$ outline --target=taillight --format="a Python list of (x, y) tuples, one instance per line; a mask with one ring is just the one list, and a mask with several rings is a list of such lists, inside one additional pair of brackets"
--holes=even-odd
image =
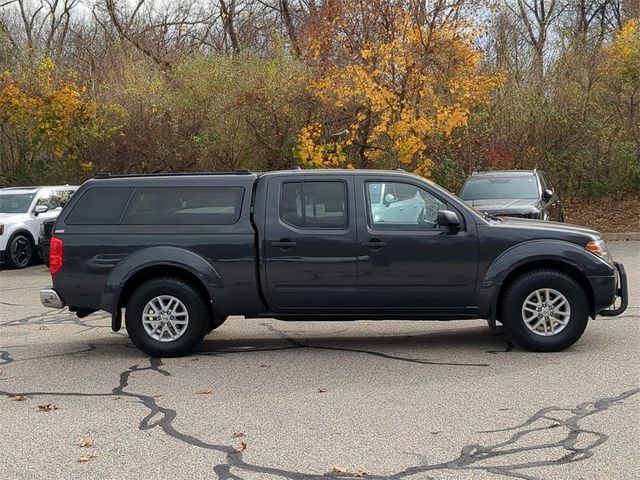
[(55, 236), (51, 238), (50, 245), (49, 261), (50, 271), (51, 275), (55, 275), (62, 268), (63, 264), (63, 240)]

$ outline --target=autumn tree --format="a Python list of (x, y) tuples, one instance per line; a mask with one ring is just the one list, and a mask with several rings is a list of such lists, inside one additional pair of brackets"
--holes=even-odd
[(379, 0), (350, 2), (335, 0), (325, 4), (324, 9), (314, 22), (307, 26), (305, 51), (316, 72), (311, 84), (318, 98), (330, 113), (329, 119), (318, 119), (300, 131), (297, 154), (303, 165), (314, 167), (340, 166), (375, 167), (403, 167), (429, 177), (432, 166), (431, 147), (438, 139), (449, 138), (454, 130), (465, 126), (473, 109), (490, 99), (491, 90), (499, 83), (499, 76), (482, 73), (481, 66), (483, 55), (474, 45), (477, 32), (470, 24), (459, 19), (461, 4), (434, 2), (432, 10), (427, 10), (424, 2)]
[(68, 179), (82, 175), (82, 170), (91, 170), (92, 162), (79, 156), (85, 141), (107, 133), (101, 130), (97, 118), (97, 105), (85, 96), (84, 89), (75, 83), (60, 77), (52, 60), (46, 57), (35, 71), (20, 73), (5, 72), (2, 76), (0, 86), (0, 182), (7, 183), (18, 181), (32, 183), (44, 180)]

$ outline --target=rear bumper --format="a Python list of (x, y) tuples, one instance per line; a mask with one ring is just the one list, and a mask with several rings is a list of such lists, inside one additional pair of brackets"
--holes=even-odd
[(40, 300), (43, 306), (50, 308), (60, 309), (65, 307), (65, 303), (59, 295), (53, 288), (49, 287), (50, 288), (44, 288), (40, 290)]
[(615, 282), (615, 296), (612, 303), (606, 308), (600, 311), (598, 315), (607, 316), (616, 316), (622, 314), (626, 309), (628, 305), (628, 289), (626, 272), (622, 263), (614, 262), (616, 271)]

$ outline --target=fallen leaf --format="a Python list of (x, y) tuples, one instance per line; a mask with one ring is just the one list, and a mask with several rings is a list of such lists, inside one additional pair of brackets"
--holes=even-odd
[(39, 328), (39, 330), (50, 330), (50, 328), (49, 327), (45, 325), (41, 325)]
[(361, 469), (357, 470), (353, 473), (353, 477), (364, 477), (369, 475), (368, 471), (360, 470)]
[(261, 368), (268, 368), (272, 366), (269, 364), (262, 364), (258, 366)]
[(247, 449), (248, 445), (247, 442), (243, 441), (241, 441), (239, 447), (236, 447), (236, 451), (239, 452), (241, 452)]
[(201, 389), (196, 392), (196, 393), (202, 395), (207, 395), (212, 394), (212, 389)]
[(347, 468), (336, 466), (334, 466), (331, 471), (331, 473), (338, 474), (346, 473), (350, 473), (350, 472)]
[(16, 395), (11, 397), (8, 399), (15, 401), (23, 401), (27, 399), (27, 397), (25, 396), (20, 395)]
[(59, 409), (58, 408), (58, 406), (54, 404), (50, 403), (48, 404), (38, 405), (38, 409), (41, 411), (48, 412)]
[(96, 458), (96, 455), (90, 454), (86, 454), (88, 455), (83, 455), (79, 457), (78, 462), (81, 463), (86, 463)]
[(327, 391), (327, 390), (320, 388), (318, 388), (318, 393), (326, 393)]
[(93, 440), (85, 438), (80, 438), (77, 444), (79, 447), (83, 447), (88, 448), (93, 447), (94, 443)]
[(245, 437), (246, 437), (246, 431), (242, 430), (234, 432), (233, 432), (232, 436), (236, 438)]
[(193, 358), (189, 361), (194, 362), (199, 361), (199, 358), (195, 357), (197, 358)]

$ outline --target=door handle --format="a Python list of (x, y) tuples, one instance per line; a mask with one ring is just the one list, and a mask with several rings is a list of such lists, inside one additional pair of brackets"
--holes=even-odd
[(370, 249), (374, 251), (378, 251), (383, 249), (386, 245), (386, 243), (380, 240), (374, 239), (370, 240), (372, 241), (362, 242), (361, 245)]
[(288, 239), (282, 239), (279, 241), (275, 241), (271, 243), (272, 246), (277, 247), (283, 249), (289, 249), (295, 246), (296, 246), (296, 242), (291, 241)]

